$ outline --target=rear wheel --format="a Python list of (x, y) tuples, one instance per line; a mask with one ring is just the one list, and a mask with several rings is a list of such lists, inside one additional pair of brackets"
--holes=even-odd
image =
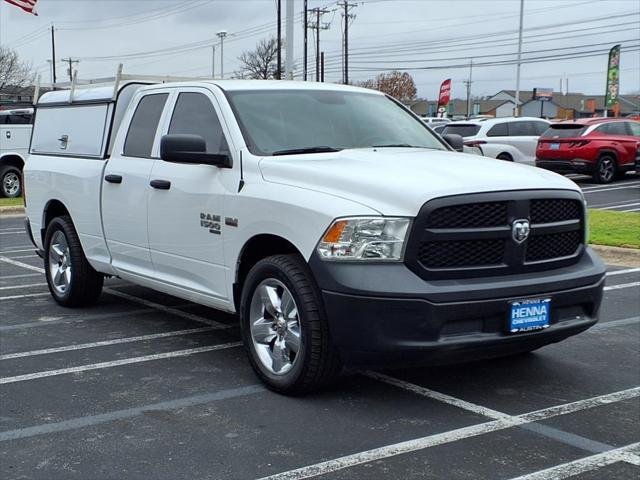
[(56, 302), (63, 306), (72, 307), (95, 303), (102, 290), (104, 277), (93, 269), (85, 257), (78, 237), (70, 217), (62, 216), (53, 219), (48, 225), (45, 236), (45, 271), (49, 289)]
[(507, 161), (513, 161), (513, 159), (510, 154), (506, 153), (500, 153), (496, 158), (500, 160)]
[(252, 367), (264, 383), (271, 389), (284, 394), (302, 394), (327, 386), (338, 377), (341, 367), (337, 351), (332, 343), (318, 288), (304, 260), (298, 255), (276, 255), (264, 259), (257, 263), (248, 274), (242, 293), (240, 312), (242, 336)]
[(19, 197), (22, 193), (22, 176), (20, 171), (17, 167), (11, 166), (6, 166), (0, 169), (0, 194), (5, 197), (12, 198)]
[(617, 172), (616, 163), (614, 157), (610, 155), (602, 155), (598, 160), (596, 164), (596, 168), (593, 174), (593, 178), (596, 182), (605, 184), (613, 181), (616, 176)]

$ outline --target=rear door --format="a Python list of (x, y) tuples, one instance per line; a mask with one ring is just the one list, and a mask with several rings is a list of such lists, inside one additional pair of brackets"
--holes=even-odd
[(508, 123), (509, 133), (509, 138), (507, 143), (517, 148), (523, 156), (526, 163), (533, 164), (535, 161), (537, 142), (539, 137), (548, 127), (548, 123), (541, 121), (525, 120), (513, 121)]
[(138, 99), (124, 142), (116, 145), (105, 169), (102, 185), (102, 214), (105, 236), (112, 264), (118, 271), (152, 278), (154, 274), (149, 248), (147, 229), (147, 204), (151, 171), (157, 157), (159, 127), (169, 96), (167, 92), (148, 92)]
[[(150, 179), (163, 181), (163, 189), (151, 189), (149, 196), (149, 239), (152, 259), (158, 280), (223, 302), (227, 301), (226, 275), (223, 246), (224, 229), (236, 227), (230, 220), (225, 227), (224, 204), (226, 192), (237, 191), (239, 176), (238, 169), (221, 168), (210, 165), (176, 163), (159, 160), (154, 165)], [(230, 138), (216, 98), (208, 89), (202, 88), (181, 89), (173, 98), (174, 107), (171, 114), (165, 120), (164, 132), (170, 134), (190, 134), (202, 136), (206, 141), (208, 153), (232, 155), (226, 138)]]
[(28, 112), (13, 112), (9, 114), (0, 115), (0, 154), (11, 152), (21, 155), (24, 160), (28, 151), (32, 126), (32, 114)]

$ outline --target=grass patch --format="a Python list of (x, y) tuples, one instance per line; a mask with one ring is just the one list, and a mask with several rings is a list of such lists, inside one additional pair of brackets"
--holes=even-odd
[(632, 212), (619, 212), (615, 211), (590, 209), (589, 212), (589, 221), (590, 243), (601, 245), (623, 247), (640, 249), (640, 213)]
[(16, 198), (0, 198), (0, 207), (15, 206), (23, 206), (23, 201), (22, 197), (18, 197)]

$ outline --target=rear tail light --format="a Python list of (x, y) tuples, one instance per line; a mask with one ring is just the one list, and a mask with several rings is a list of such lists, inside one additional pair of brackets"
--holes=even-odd
[(582, 140), (578, 141), (573, 141), (569, 142), (569, 147), (581, 147), (587, 145), (589, 142), (589, 140)]
[(486, 141), (480, 140), (474, 140), (472, 141), (465, 141), (464, 144), (465, 146), (472, 147), (478, 147), (487, 143)]

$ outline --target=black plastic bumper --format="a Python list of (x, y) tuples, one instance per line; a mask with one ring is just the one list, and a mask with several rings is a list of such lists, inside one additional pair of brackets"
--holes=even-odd
[[(605, 266), (588, 248), (577, 264), (553, 271), (519, 275), (455, 280), (424, 281), (402, 264), (381, 264), (373, 265), (332, 263), (313, 258), (310, 263), (321, 290), (333, 340), (340, 350), (344, 363), (351, 366), (394, 366), (464, 361), (506, 355), (530, 350), (559, 341), (588, 329), (597, 322), (604, 284)], [(522, 298), (551, 298), (550, 327), (540, 331), (512, 334), (508, 330), (510, 302)]]
[(590, 174), (594, 172), (595, 168), (595, 164), (590, 162), (582, 161), (577, 162), (572, 160), (551, 160), (537, 159), (535, 163), (536, 167), (545, 169), (559, 173), (579, 173)]

